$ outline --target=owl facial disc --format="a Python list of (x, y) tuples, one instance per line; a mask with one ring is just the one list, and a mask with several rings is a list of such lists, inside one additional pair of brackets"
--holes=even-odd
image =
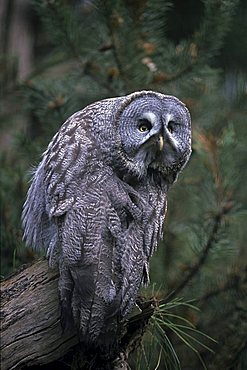
[(124, 156), (128, 164), (128, 168), (133, 170), (137, 177), (145, 177), (150, 167), (159, 172), (164, 178), (168, 178), (168, 173), (173, 172), (178, 172), (188, 160), (191, 150), (191, 137), (190, 116), (184, 104), (174, 97), (160, 94), (152, 94), (147, 93), (130, 102), (123, 110), (120, 116), (119, 124), (119, 128)]

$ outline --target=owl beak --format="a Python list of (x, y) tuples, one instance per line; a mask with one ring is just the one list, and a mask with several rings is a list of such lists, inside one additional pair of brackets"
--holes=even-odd
[(162, 151), (164, 146), (164, 140), (162, 135), (159, 135), (159, 142), (158, 140), (159, 144), (159, 150)]

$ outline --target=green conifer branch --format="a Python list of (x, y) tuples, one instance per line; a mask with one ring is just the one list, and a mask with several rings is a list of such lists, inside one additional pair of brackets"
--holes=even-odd
[[(104, 1), (103, 10), (104, 18), (106, 26), (108, 30), (108, 34), (109, 34), (112, 53), (117, 68), (119, 73), (119, 77), (123, 85), (125, 94), (128, 90), (128, 86), (129, 84), (128, 79), (126, 75), (124, 66), (121, 59), (120, 54), (118, 51), (120, 46), (118, 38), (116, 32), (115, 33), (114, 22), (117, 23), (120, 21), (117, 18), (121, 16), (117, 13), (114, 15), (112, 11), (113, 9), (108, 5), (110, 5), (108, 1)], [(117, 26), (119, 26), (118, 23)]]
[(246, 269), (242, 269), (242, 270), (230, 272), (226, 278), (224, 283), (208, 291), (202, 296), (197, 300), (200, 302), (200, 306), (201, 306), (207, 303), (207, 301), (219, 295), (227, 292), (231, 290), (233, 290), (237, 292), (243, 292), (243, 294), (247, 294), (246, 284), (247, 282), (247, 271)]
[(181, 293), (181, 292), (189, 283), (195, 276), (199, 271), (204, 264), (208, 256), (209, 252), (212, 248), (217, 240), (217, 237), (224, 217), (230, 212), (233, 207), (233, 203), (229, 201), (229, 202), (221, 204), (221, 209), (215, 215), (212, 220), (212, 225), (211, 232), (209, 232), (208, 238), (206, 243), (202, 249), (199, 257), (197, 261), (192, 265), (184, 278), (177, 285), (174, 290), (171, 291), (165, 298), (165, 302), (169, 301)]

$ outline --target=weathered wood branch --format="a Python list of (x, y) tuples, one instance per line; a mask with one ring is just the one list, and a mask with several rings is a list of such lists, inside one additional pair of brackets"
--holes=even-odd
[[(1, 370), (9, 370), (38, 365), (45, 365), (61, 359), (69, 353), (73, 352), (73, 357), (72, 362), (79, 363), (78, 368), (85, 369), (99, 368), (90, 364), (90, 356), (96, 364), (98, 354), (86, 354), (80, 342), (75, 328), (63, 334), (60, 322), (60, 313), (58, 295), (58, 271), (50, 269), (49, 270), (47, 260), (43, 259), (26, 268), (2, 282), (1, 287)], [(138, 347), (149, 319), (153, 315), (152, 301), (148, 301), (142, 308), (142, 313), (136, 315), (129, 320), (125, 322), (119, 341), (119, 351), (114, 358), (107, 360), (107, 368), (111, 368), (115, 370), (122, 369), (127, 369), (127, 360), (130, 353)], [(101, 363), (101, 358), (97, 361)]]
[(27, 366), (47, 364), (54, 361), (62, 356), (78, 343), (78, 338), (75, 330), (63, 334), (60, 322), (60, 315), (57, 284), (58, 284), (58, 271), (49, 269), (46, 260), (39, 260), (39, 261), (1, 283), (1, 370), (18, 369)]

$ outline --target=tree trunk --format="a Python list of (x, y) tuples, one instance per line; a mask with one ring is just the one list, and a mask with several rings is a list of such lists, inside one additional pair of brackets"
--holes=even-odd
[(50, 363), (61, 357), (65, 354), (74, 346), (79, 342), (75, 330), (63, 334), (60, 322), (60, 313), (58, 299), (58, 271), (49, 269), (46, 260), (39, 260), (39, 261), (3, 282), (2, 281), (1, 288), (1, 369), (6, 370), (25, 367), (23, 366), (40, 365)]
[(32, 69), (33, 59), (34, 35), (34, 28), (32, 22), (32, 9), (30, 0), (16, 0), (11, 3), (10, 25), (9, 26), (7, 44), (7, 55), (17, 58), (17, 80), (21, 81), (27, 78), (30, 73)]

